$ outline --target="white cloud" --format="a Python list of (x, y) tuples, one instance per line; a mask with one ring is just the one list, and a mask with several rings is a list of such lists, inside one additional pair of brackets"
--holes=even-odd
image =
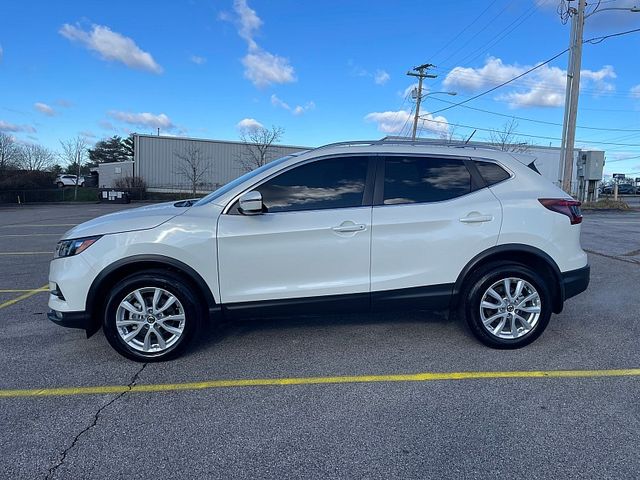
[[(563, 105), (566, 81), (566, 71), (560, 68), (544, 65), (528, 75), (512, 83), (506, 88), (511, 90), (499, 95), (496, 99), (506, 101), (512, 108), (525, 107), (559, 107)], [(450, 71), (443, 82), (443, 86), (470, 92), (476, 92), (494, 87), (523, 73), (532, 68), (532, 65), (505, 64), (500, 58), (489, 57), (481, 68), (456, 67)], [(615, 90), (614, 85), (606, 80), (617, 78), (613, 66), (607, 65), (596, 71), (588, 70), (581, 70), (581, 88), (588, 86), (597, 94), (603, 94)]]
[(246, 0), (234, 0), (234, 9), (238, 17), (238, 22), (239, 26), (238, 33), (248, 44), (250, 50), (256, 49), (259, 47), (253, 38), (263, 23), (255, 11), (249, 7)]
[(163, 113), (157, 114), (147, 113), (149, 112), (136, 113), (117, 111), (111, 111), (107, 114), (113, 118), (122, 122), (136, 126), (169, 129), (175, 128), (175, 126), (167, 115)]
[(282, 100), (274, 94), (272, 94), (271, 99), (271, 103), (275, 106), (281, 108), (290, 112), (295, 116), (299, 116), (315, 108), (315, 103), (312, 101), (307, 102), (305, 105), (299, 105), (292, 107), (287, 103)]
[[(274, 84), (282, 84), (296, 82), (295, 70), (287, 58), (266, 51), (257, 44), (255, 37), (263, 23), (255, 11), (249, 7), (246, 0), (234, 0), (235, 18), (239, 36), (247, 42), (248, 50), (247, 54), (241, 59), (245, 68), (244, 76), (252, 82), (256, 87), (261, 88)], [(228, 20), (232, 17), (223, 12), (217, 17), (223, 20)]]
[(460, 67), (456, 67), (449, 72), (443, 82), (443, 85), (447, 88), (455, 88), (472, 91), (489, 88), (493, 87), (526, 71), (527, 67), (512, 65), (505, 65), (500, 58), (489, 57), (486, 61), (484, 66), (480, 68)]
[(93, 132), (89, 131), (80, 131), (79, 134), (80, 135), (83, 137), (90, 139), (97, 138), (97, 137)]
[(313, 110), (315, 107), (315, 103), (312, 101), (308, 101), (304, 106), (300, 105), (298, 105), (294, 108), (292, 112), (294, 116), (299, 116), (305, 113), (310, 110)]
[(30, 125), (20, 125), (14, 124), (1, 120), (0, 121), (0, 132), (24, 132), (35, 133), (36, 129)]
[(389, 73), (383, 70), (377, 70), (374, 75), (374, 80), (375, 84), (379, 85), (383, 85), (389, 81), (390, 77)]
[(297, 81), (296, 80), (294, 69), (289, 63), (288, 59), (278, 56), (262, 50), (257, 50), (249, 53), (241, 60), (245, 68), (244, 76), (248, 79), (257, 87), (261, 88), (274, 84), (283, 84)]
[(35, 104), (34, 102), (34, 108), (45, 115), (50, 116), (55, 116), (57, 112), (50, 106), (44, 103), (40, 102), (36, 102)]
[(636, 98), (640, 98), (640, 84), (638, 84), (630, 89), (630, 94), (631, 92), (632, 97)]
[(207, 59), (204, 57), (195, 55), (191, 55), (189, 59), (192, 63), (199, 65), (202, 65), (206, 63)]
[(348, 65), (350, 69), (350, 75), (358, 77), (365, 77), (373, 79), (374, 83), (377, 85), (383, 85), (387, 83), (391, 78), (389, 73), (382, 69), (377, 69), (374, 74), (357, 64), (353, 60), (349, 60)]
[[(364, 121), (376, 123), (379, 131), (389, 134), (396, 134), (401, 132), (404, 126), (413, 122), (413, 116), (411, 112), (404, 110), (396, 111), (374, 112), (368, 114), (364, 117)], [(434, 116), (428, 113), (422, 115), (417, 127), (422, 130), (426, 130), (443, 136), (449, 133), (449, 125), (447, 119), (442, 116)]]
[(264, 127), (261, 123), (256, 120), (252, 118), (244, 118), (236, 124), (236, 128), (241, 131), (251, 130), (256, 129), (264, 128)]
[(147, 71), (158, 74), (162, 73), (163, 69), (153, 58), (149, 53), (140, 49), (132, 39), (111, 30), (109, 27), (100, 25), (92, 25), (91, 31), (86, 31), (76, 25), (64, 24), (59, 31), (60, 34), (69, 40), (79, 42), (89, 49), (97, 52), (104, 60), (121, 62), (131, 68)]
[(73, 104), (71, 101), (64, 99), (57, 99), (55, 103), (61, 107), (68, 108), (73, 106)]

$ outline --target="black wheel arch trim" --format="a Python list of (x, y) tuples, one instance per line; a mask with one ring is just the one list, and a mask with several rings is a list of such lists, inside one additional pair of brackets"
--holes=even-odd
[[(117, 260), (102, 270), (93, 281), (91, 285), (87, 296), (86, 309), (87, 312), (93, 312), (100, 293), (104, 296), (104, 292), (100, 292), (100, 288), (104, 281), (115, 271), (121, 268), (129, 265), (146, 263), (159, 265), (176, 269), (188, 277), (189, 280), (193, 281), (204, 296), (206, 301), (206, 306), (210, 317), (218, 314), (221, 308), (216, 302), (210, 288), (200, 274), (190, 266), (180, 261), (170, 257), (156, 254), (141, 254), (127, 257)], [(91, 336), (99, 330), (101, 325), (101, 319), (92, 317), (87, 327), (87, 337)]]
[(529, 245), (521, 244), (501, 244), (490, 248), (482, 252), (469, 261), (458, 276), (453, 289), (451, 300), (451, 305), (452, 309), (458, 304), (459, 298), (465, 281), (478, 265), (485, 261), (490, 257), (510, 253), (521, 253), (533, 255), (544, 261), (551, 270), (553, 274), (556, 288), (551, 288), (550, 290), (557, 293), (554, 297), (554, 304), (553, 313), (561, 313), (565, 297), (565, 288), (562, 274), (558, 266), (551, 256), (540, 249)]

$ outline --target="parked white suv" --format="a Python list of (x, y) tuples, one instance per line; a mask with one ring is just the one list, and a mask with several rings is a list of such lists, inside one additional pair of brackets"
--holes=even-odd
[(78, 180), (78, 176), (69, 174), (64, 174), (56, 177), (55, 184), (60, 188), (67, 186), (75, 186), (77, 181), (78, 186), (84, 187), (85, 182), (83, 177)]
[(446, 309), (462, 313), (476, 337), (493, 348), (516, 348), (530, 343), (543, 332), (553, 312), (561, 312), (565, 300), (587, 289), (590, 269), (580, 243), (580, 204), (509, 153), (488, 149), (451, 147), (399, 141), (374, 141), (334, 144), (278, 159), (229, 183), (200, 200), (155, 205), (107, 215), (74, 227), (59, 242), (50, 269), (49, 319), (61, 325), (86, 329), (89, 336), (102, 327), (110, 344), (124, 356), (141, 361), (165, 359), (181, 354), (198, 329), (211, 319), (303, 312), (315, 314), (332, 310)]

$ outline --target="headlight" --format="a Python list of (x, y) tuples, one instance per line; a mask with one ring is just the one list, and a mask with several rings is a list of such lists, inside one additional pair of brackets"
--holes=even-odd
[(77, 239), (66, 240), (62, 240), (57, 243), (56, 249), (54, 255), (54, 259), (59, 258), (72, 256), (80, 253), (85, 250), (98, 240), (102, 236), (95, 236), (93, 237), (89, 237)]

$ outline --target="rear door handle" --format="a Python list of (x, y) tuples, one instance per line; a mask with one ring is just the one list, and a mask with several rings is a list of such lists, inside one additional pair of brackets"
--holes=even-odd
[(491, 215), (472, 215), (474, 216), (470, 216), (464, 217), (459, 219), (460, 222), (465, 223), (480, 223), (492, 221), (494, 217)]
[(344, 222), (340, 225), (332, 228), (333, 231), (339, 233), (349, 233), (363, 231), (367, 228), (364, 224), (356, 224), (352, 222)]

